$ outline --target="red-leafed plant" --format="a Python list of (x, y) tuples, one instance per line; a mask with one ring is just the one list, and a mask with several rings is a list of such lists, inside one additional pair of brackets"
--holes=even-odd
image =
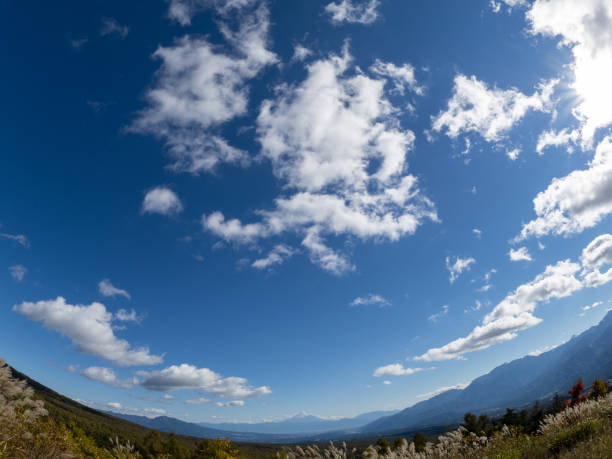
[(584, 402), (587, 398), (586, 394), (582, 394), (585, 388), (584, 384), (580, 378), (568, 393), (572, 397), (565, 402), (566, 407), (572, 407), (580, 403)]

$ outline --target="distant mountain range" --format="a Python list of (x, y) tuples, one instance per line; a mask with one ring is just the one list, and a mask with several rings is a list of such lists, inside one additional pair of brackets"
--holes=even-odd
[(579, 377), (588, 385), (597, 377), (607, 379), (612, 377), (612, 312), (610, 310), (600, 323), (552, 350), (537, 356), (527, 356), (499, 366), (487, 374), (476, 379), (463, 390), (450, 390), (405, 409), (396, 414), (377, 419), (359, 430), (364, 433), (384, 432), (425, 426), (460, 422), (467, 411), (493, 414), (502, 412), (507, 408), (513, 408), (531, 404), (538, 400), (548, 401), (556, 393), (564, 396)]
[(259, 423), (205, 423), (197, 424), (166, 416), (151, 418), (143, 416), (118, 413), (109, 411), (108, 414), (124, 419), (142, 426), (166, 432), (172, 432), (183, 435), (205, 438), (227, 437), (237, 442), (292, 443), (296, 442), (317, 441), (321, 435), (332, 434), (332, 436), (353, 434), (358, 432), (358, 428), (378, 418), (397, 412), (397, 411), (380, 411), (365, 413), (353, 418), (343, 418), (336, 420), (331, 420), (308, 414), (299, 414), (283, 421)]
[(532, 404), (537, 400), (548, 402), (556, 392), (564, 396), (579, 377), (588, 385), (597, 377), (605, 379), (612, 378), (612, 310), (600, 323), (552, 350), (537, 356), (527, 356), (499, 366), (487, 374), (476, 379), (464, 389), (449, 390), (398, 412), (374, 411), (351, 418), (330, 420), (307, 414), (301, 414), (283, 421), (260, 423), (207, 423), (195, 424), (164, 416), (151, 419), (146, 417), (111, 413), (116, 416), (150, 428), (168, 432), (199, 437), (228, 437), (234, 441), (245, 442), (289, 443), (366, 438), (413, 433), (418, 430), (433, 433), (444, 430), (445, 425), (453, 426), (462, 422), (465, 412), (486, 413), (492, 415), (502, 414), (506, 408), (520, 408)]
[(334, 420), (328, 419), (305, 413), (301, 413), (283, 421), (256, 423), (200, 423), (199, 425), (205, 427), (237, 432), (269, 433), (278, 434), (296, 434), (317, 433), (333, 431), (354, 429), (365, 425), (375, 420), (384, 416), (388, 416), (398, 412), (398, 410), (391, 411), (375, 411), (361, 414), (351, 418), (343, 418)]

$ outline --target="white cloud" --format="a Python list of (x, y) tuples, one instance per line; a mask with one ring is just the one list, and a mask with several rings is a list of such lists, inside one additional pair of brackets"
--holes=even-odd
[(374, 63), (370, 68), (372, 73), (389, 79), (394, 84), (394, 91), (402, 95), (405, 93), (406, 87), (417, 94), (422, 96), (424, 89), (418, 85), (414, 72), (414, 67), (408, 63), (398, 66), (390, 62), (384, 62), (377, 58)]
[(18, 282), (22, 282), (26, 275), (28, 271), (26, 267), (22, 265), (15, 265), (8, 268), (11, 276)]
[(592, 304), (581, 307), (581, 310), (585, 312), (589, 310), (593, 309), (603, 304), (605, 304), (601, 301), (597, 301), (593, 303)]
[(585, 145), (589, 145), (596, 130), (612, 123), (612, 87), (609, 83), (609, 76), (612, 71), (612, 4), (607, 0), (535, 0), (526, 14), (532, 33), (559, 39), (559, 45), (571, 50), (574, 59), (569, 67), (573, 74), (574, 80), (570, 85), (577, 97), (578, 102), (573, 112), (581, 126), (581, 136)]
[(103, 36), (111, 35), (115, 35), (123, 39), (128, 35), (129, 31), (129, 27), (125, 25), (120, 24), (115, 18), (109, 17), (103, 17), (101, 21), (101, 27), (100, 34)]
[(476, 290), (480, 292), (485, 292), (491, 289), (492, 288), (491, 279), (492, 275), (498, 272), (497, 271), (494, 267), (487, 272), (485, 274), (482, 279), (484, 283), (485, 284)]
[(71, 47), (78, 50), (79, 49), (80, 49), (88, 42), (88, 38), (80, 38), (78, 39), (70, 39), (69, 42)]
[(228, 219), (219, 211), (202, 217), (203, 228), (229, 242), (251, 244), (262, 238), (277, 236), (287, 232), (297, 232), (312, 261), (333, 273), (338, 274), (355, 269), (347, 256), (329, 247), (324, 236), (353, 235), (363, 240), (370, 239), (395, 241), (403, 236), (413, 234), (425, 219), (438, 220), (433, 203), (420, 192), (417, 178), (406, 173), (406, 155), (412, 148), (415, 136), (411, 131), (401, 129), (398, 111), (385, 96), (385, 79), (371, 78), (360, 72), (353, 72), (352, 59), (345, 47), (342, 57), (334, 55), (308, 64), (308, 75), (302, 83), (277, 88), (277, 99), (263, 101), (257, 123), (257, 134), (262, 147), (261, 155), (270, 161), (275, 175), (284, 183), (285, 194), (275, 200), (275, 209), (255, 211), (261, 221), (244, 224), (236, 219)]
[(511, 261), (532, 261), (532, 258), (528, 251), (529, 250), (525, 247), (521, 247), (517, 249), (514, 249), (511, 248), (508, 254)]
[(499, 13), (501, 9), (502, 3), (507, 5), (509, 13), (513, 7), (519, 6), (523, 6), (527, 5), (526, 0), (500, 0), (498, 1), (494, 0), (490, 0), (489, 4), (492, 9), (494, 13)]
[(0, 238), (8, 239), (11, 240), (15, 241), (24, 247), (29, 248), (30, 244), (28, 239), (25, 235), (21, 234), (0, 233)]
[(133, 387), (135, 381), (124, 381), (119, 379), (111, 368), (103, 367), (99, 367), (93, 366), (85, 369), (81, 372), (81, 374), (91, 380), (102, 382), (108, 385), (116, 387), (129, 388)]
[(438, 319), (448, 314), (449, 306), (447, 305), (443, 305), (440, 311), (436, 313), (429, 316), (428, 320), (433, 322), (437, 322)]
[(379, 367), (375, 370), (373, 374), (374, 377), (380, 377), (389, 375), (396, 376), (410, 375), (418, 372), (423, 371), (423, 368), (407, 368), (403, 367), (400, 363), (397, 363)]
[[(580, 134), (578, 130), (568, 130), (567, 128), (560, 131), (549, 130), (542, 132), (538, 138), (536, 150), (539, 155), (543, 154), (545, 149), (551, 146), (558, 147), (564, 145), (568, 145), (570, 142), (575, 144), (578, 140)], [(572, 148), (568, 146), (568, 151), (573, 152)]]
[(260, 270), (267, 269), (273, 266), (282, 264), (296, 253), (296, 251), (290, 247), (284, 244), (277, 244), (269, 253), (265, 258), (261, 258), (256, 260), (252, 263), (252, 267)]
[(122, 410), (123, 408), (123, 406), (118, 402), (108, 402), (107, 405), (109, 407), (116, 410)]
[(462, 273), (471, 269), (471, 265), (477, 261), (474, 258), (470, 257), (465, 258), (455, 257), (454, 263), (451, 258), (452, 257), (447, 256), (445, 260), (446, 263), (446, 267), (450, 274), (449, 279), (452, 285), (455, 281)]
[(179, 213), (183, 210), (183, 206), (179, 198), (175, 192), (166, 187), (158, 186), (148, 191), (144, 198), (142, 206), (142, 213), (157, 213), (163, 215), (173, 215)]
[(63, 297), (59, 297), (54, 300), (39, 301), (35, 303), (26, 302), (13, 306), (13, 311), (17, 312), (34, 321), (41, 322), (46, 329), (53, 330), (70, 339), (76, 347), (77, 351), (111, 361), (121, 366), (148, 365), (154, 365), (162, 362), (162, 356), (152, 355), (147, 347), (134, 348), (125, 340), (116, 337), (112, 326), (113, 314), (107, 311), (103, 304), (95, 302), (89, 305), (69, 305)]
[(536, 349), (528, 353), (527, 355), (530, 356), (536, 357), (544, 353), (552, 350), (558, 347), (560, 345), (548, 345), (541, 348)]
[(265, 67), (278, 62), (275, 54), (268, 49), (269, 11), (263, 3), (254, 11), (241, 11), (238, 18), (240, 25), (236, 31), (230, 29), (224, 22), (220, 23), (221, 32), (231, 50), (227, 55), (221, 52), (220, 47), (211, 43), (205, 38), (186, 35), (177, 41), (173, 46), (159, 47), (152, 56), (162, 61), (153, 87), (145, 94), (149, 106), (143, 110), (128, 129), (133, 132), (151, 134), (164, 140), (174, 162), (171, 166), (174, 170), (194, 173), (211, 172), (222, 162), (244, 164), (249, 162), (249, 154), (230, 145), (215, 132), (214, 128), (236, 117), (246, 114), (249, 98), (247, 82), (254, 77)]
[(530, 97), (513, 88), (505, 90), (494, 87), (490, 89), (484, 82), (477, 80), (475, 76), (469, 78), (464, 75), (460, 74), (455, 77), (453, 95), (448, 104), (447, 109), (431, 119), (433, 131), (440, 132), (444, 131), (449, 138), (455, 138), (462, 134), (473, 132), (477, 133), (489, 142), (495, 142), (501, 140), (508, 131), (531, 110), (545, 112), (549, 111), (551, 107), (551, 97), (557, 80), (539, 83), (535, 92)]
[(99, 291), (103, 296), (109, 297), (118, 296), (123, 296), (128, 299), (132, 299), (130, 295), (126, 290), (120, 289), (112, 285), (109, 279), (104, 279), (98, 283)]
[(206, 404), (211, 402), (211, 400), (203, 397), (198, 397), (200, 398), (186, 400), (185, 403), (188, 404), (197, 405), (202, 404)]
[(383, 382), (382, 380), (382, 384), (387, 385), (391, 385), (392, 383), (392, 382), (388, 380), (384, 380)]
[(350, 306), (373, 305), (377, 305), (380, 307), (390, 306), (391, 303), (382, 296), (378, 294), (373, 294), (371, 293), (363, 297), (358, 297), (351, 301)]
[(472, 228), (472, 233), (479, 239), (481, 238), (483, 231), (479, 229), (475, 228), (473, 230)]
[(534, 236), (538, 237), (549, 234), (562, 235), (568, 235), (581, 232), (598, 224), (601, 220), (612, 212), (612, 141), (611, 137), (606, 137), (598, 145), (593, 159), (589, 164), (587, 169), (573, 171), (565, 177), (553, 179), (547, 189), (539, 193), (534, 199), (534, 208), (537, 218), (523, 225), (520, 235), (515, 239), (519, 241)]
[(463, 354), (487, 348), (495, 344), (510, 340), (516, 337), (519, 331), (532, 327), (540, 323), (543, 320), (532, 315), (538, 304), (557, 298), (567, 297), (586, 287), (594, 287), (612, 281), (612, 268), (602, 275), (599, 270), (602, 266), (612, 264), (612, 234), (603, 234), (594, 239), (582, 252), (581, 263), (576, 263), (569, 260), (560, 261), (553, 265), (547, 266), (544, 272), (538, 275), (530, 282), (521, 285), (513, 292), (509, 294), (483, 319), (482, 324), (474, 328), (468, 336), (457, 339), (439, 348), (432, 348), (414, 360), (430, 361), (456, 359), (462, 358)]
[(249, 386), (246, 379), (238, 377), (222, 377), (217, 373), (207, 368), (198, 368), (189, 364), (183, 364), (179, 365), (173, 365), (159, 371), (147, 372), (140, 372), (139, 375), (143, 378), (141, 385), (149, 390), (160, 391), (169, 391), (183, 389), (200, 389), (206, 392), (227, 398), (254, 398), (271, 393), (271, 389), (267, 386), (255, 387)]
[(233, 401), (223, 402), (216, 402), (216, 405), (220, 407), (225, 407), (240, 406), (244, 406), (245, 402), (241, 400), (231, 400)]
[[(468, 308), (464, 309), (464, 313), (466, 314), (480, 310), (482, 306), (482, 302), (478, 300), (475, 300), (475, 305), (470, 308)], [(483, 291), (487, 291), (489, 289), (487, 288)], [(486, 287), (491, 287), (487, 285)]]
[(226, 14), (231, 12), (248, 6), (254, 3), (254, 0), (170, 0), (168, 10), (168, 17), (173, 20), (184, 26), (190, 25), (194, 15), (208, 8), (212, 8), (221, 14)]
[(304, 46), (300, 44), (296, 44), (294, 47), (294, 53), (291, 60), (294, 61), (303, 61), (312, 55), (312, 51)]
[(339, 24), (344, 22), (351, 23), (370, 24), (376, 21), (378, 17), (378, 13), (377, 9), (380, 4), (379, 0), (342, 0), (339, 2), (332, 2), (325, 6), (325, 10), (331, 17), (332, 23)]
[(521, 152), (522, 151), (518, 148), (516, 148), (506, 152), (506, 154), (509, 158), (510, 160), (515, 161), (517, 160)]
[(428, 399), (450, 390), (461, 390), (466, 388), (470, 383), (461, 383), (452, 386), (442, 387), (433, 391), (426, 393), (416, 395), (415, 398), (420, 400), (424, 399)]
[(603, 234), (594, 239), (583, 251), (581, 257), (583, 268), (584, 283), (589, 287), (596, 287), (604, 284), (612, 280), (612, 267), (602, 274), (600, 268), (605, 265), (612, 265), (612, 235), (608, 234)]
[(142, 317), (138, 315), (134, 309), (128, 311), (125, 309), (120, 309), (114, 314), (114, 319), (123, 322), (130, 322), (141, 323)]

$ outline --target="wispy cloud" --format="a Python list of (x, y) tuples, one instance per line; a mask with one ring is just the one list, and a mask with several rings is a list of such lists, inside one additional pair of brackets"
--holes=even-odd
[(450, 275), (449, 279), (451, 284), (455, 282), (455, 281), (462, 273), (470, 270), (472, 265), (477, 261), (471, 257), (462, 258), (458, 257), (454, 257), (454, 262), (451, 257), (447, 256), (445, 260), (447, 270), (449, 271)]
[(372, 305), (376, 305), (380, 307), (390, 306), (392, 304), (382, 296), (378, 294), (373, 294), (371, 293), (363, 297), (358, 297), (351, 301), (350, 306)]

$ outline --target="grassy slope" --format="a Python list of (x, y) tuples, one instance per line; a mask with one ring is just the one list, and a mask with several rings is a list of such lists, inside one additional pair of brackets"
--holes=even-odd
[[(81, 404), (50, 389), (16, 370), (12, 369), (14, 376), (20, 379), (26, 380), (44, 402), (49, 414), (56, 422), (68, 425), (75, 425), (80, 428), (100, 446), (108, 446), (110, 437), (117, 437), (123, 441), (128, 440), (137, 445), (145, 443), (147, 437), (156, 431), (101, 412)], [(257, 444), (235, 443), (236, 447), (247, 457), (260, 458), (269, 457), (275, 454), (280, 449), (279, 445)], [(193, 450), (201, 439), (179, 435), (172, 435), (181, 446)], [(159, 432), (159, 436), (166, 442), (170, 434)]]

